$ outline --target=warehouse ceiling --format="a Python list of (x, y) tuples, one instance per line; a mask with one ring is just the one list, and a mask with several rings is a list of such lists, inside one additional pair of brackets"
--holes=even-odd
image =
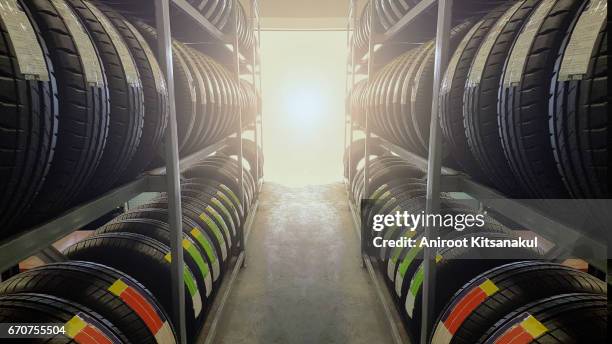
[[(307, 30), (342, 29), (346, 28), (349, 4), (349, 0), (258, 0), (262, 19), (262, 29), (268, 29)], [(249, 2), (249, 0), (243, 0), (243, 2)]]

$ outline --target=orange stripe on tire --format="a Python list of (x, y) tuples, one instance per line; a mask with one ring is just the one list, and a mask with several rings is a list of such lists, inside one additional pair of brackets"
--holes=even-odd
[(479, 288), (475, 288), (468, 293), (455, 307), (447, 319), (444, 323), (445, 326), (450, 333), (454, 334), (459, 327), (463, 322), (471, 313), (476, 307), (486, 299), (487, 295), (483, 290)]

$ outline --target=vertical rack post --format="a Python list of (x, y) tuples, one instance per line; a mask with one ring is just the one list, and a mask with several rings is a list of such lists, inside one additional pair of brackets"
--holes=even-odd
[[(260, 143), (263, 138), (262, 128), (260, 128), (262, 114), (261, 107), (261, 69), (260, 62), (261, 60), (259, 55), (261, 47), (261, 32), (259, 8), (257, 0), (252, 0), (251, 6), (253, 29), (257, 31), (256, 38), (256, 43), (253, 47), (252, 66), (252, 81), (258, 97), (256, 100), (256, 110), (254, 126), (254, 131), (256, 155), (256, 167), (255, 178), (257, 191), (259, 190), (260, 181), (262, 177), (260, 174), (260, 166), (259, 162), (260, 158), (259, 146), (264, 147)], [(262, 138), (260, 139), (260, 134)]]
[[(244, 188), (244, 167), (243, 144), (243, 126), (242, 109), (238, 106), (238, 123), (237, 136), (239, 143), (239, 147), (238, 162), (240, 171), (239, 178), (239, 198), (244, 207), (246, 213), (248, 212)], [(233, 48), (235, 68), (235, 75), (237, 84), (240, 86), (241, 82), (240, 59), (240, 53), (238, 31), (239, 22), (238, 13), (238, 6), (241, 6), (239, 0), (230, 0), (235, 2), (232, 11), (233, 19)], [(244, 225), (240, 232), (239, 242), (240, 250), (245, 251), (244, 242)], [(243, 263), (243, 266), (246, 266), (246, 259)]]
[[(435, 57), (433, 91), (430, 130), (427, 178), (426, 213), (431, 214), (439, 212), (440, 206), (440, 190), (441, 174), (442, 142), (439, 125), (438, 112), (440, 87), (444, 71), (448, 62), (453, 0), (438, 0), (437, 26), (435, 48)], [(423, 304), (420, 343), (426, 344), (431, 331), (434, 319), (432, 319), (435, 302), (436, 274), (435, 249), (425, 246), (423, 263), (424, 269), (423, 292)], [(425, 230), (425, 237), (432, 237), (437, 229), (428, 226)]]
[[(356, 13), (357, 9), (356, 4), (356, 0), (351, 0), (350, 5), (350, 12), (348, 25), (350, 37), (349, 40), (350, 64), (351, 76), (350, 85), (347, 102), (350, 102), (355, 84), (355, 75), (356, 69), (355, 65), (356, 61), (355, 56), (355, 39), (357, 23), (356, 22)], [(354, 129), (353, 118), (349, 103), (346, 110), (348, 115), (348, 130), (349, 136), (348, 140), (349, 146), (348, 167), (349, 165), (348, 174), (348, 182), (350, 183), (353, 177), (351, 167), (353, 163), (353, 153)], [(350, 193), (348, 197), (353, 197)]]
[[(255, 173), (256, 189), (259, 184), (259, 160), (258, 137), (258, 123), (257, 125), (259, 114), (259, 103), (257, 105), (254, 124), (254, 135), (255, 157)], [(257, 46), (258, 42), (255, 45), (255, 41), (252, 48), (252, 57), (251, 61), (252, 75), (252, 83), (254, 88), (255, 88), (257, 76), (256, 75), (257, 52), (258, 52)], [(252, 0), (250, 3), (250, 12), (251, 22), (254, 23), (257, 21), (258, 16), (256, 12), (256, 0)], [(256, 101), (259, 102), (259, 100)]]
[[(368, 50), (368, 56), (367, 79), (369, 83), (373, 75), (374, 61), (375, 28), (376, 30), (374, 12), (375, 14), (374, 1), (370, 1), (368, 5), (370, 10), (369, 17), (369, 27)], [(371, 138), (371, 133), (369, 120), (370, 112), (367, 108), (365, 114), (365, 128), (364, 151), (365, 158), (364, 173), (364, 188), (363, 197), (368, 197), (370, 191), (369, 184), (370, 161), (369, 146)]]
[[(352, 47), (350, 41), (351, 37), (350, 33), (351, 25), (351, 19), (353, 7), (353, 0), (349, 1), (349, 14), (346, 27), (346, 45), (348, 53), (345, 72), (346, 73), (345, 82), (345, 99), (344, 132), (344, 153), (350, 148), (350, 143), (352, 143), (348, 141), (348, 134), (350, 117), (350, 100), (351, 88), (349, 85), (350, 76), (348, 71), (351, 67), (350, 62), (352, 54)], [(350, 153), (348, 158), (350, 167)]]
[[(365, 119), (364, 128), (365, 132), (364, 145), (364, 173), (363, 177), (364, 179), (362, 200), (355, 200), (360, 202), (369, 196), (370, 188), (369, 184), (370, 174), (370, 160), (369, 147), (371, 136), (371, 131), (369, 125), (370, 110), (366, 109), (365, 114)], [(373, 54), (375, 41), (374, 34), (375, 29), (374, 20), (374, 1), (370, 1), (368, 5), (369, 7), (369, 26), (368, 49), (367, 81), (370, 82), (373, 74), (374, 58)], [(362, 258), (366, 253), (366, 242), (363, 234), (361, 236), (361, 252)], [(362, 267), (365, 260), (361, 259)], [(360, 205), (358, 209), (362, 209)]]
[(156, 25), (158, 36), (158, 50), (159, 60), (167, 80), (169, 111), (168, 125), (165, 136), (165, 145), (166, 174), (169, 215), (171, 251), (171, 286), (174, 317), (173, 321), (178, 333), (180, 343), (186, 344), (186, 327), (185, 294), (183, 275), (182, 224), (182, 217), (180, 190), (180, 176), (178, 146), (178, 138), (176, 116), (173, 69), (169, 0), (155, 0)]
[[(259, 131), (260, 135), (259, 145), (263, 151), (264, 144), (263, 121), (263, 110), (262, 105), (263, 103), (261, 97), (263, 97), (262, 89), (262, 77), (261, 52), (261, 19), (259, 11), (259, 5), (257, 1), (258, 0), (254, 0), (256, 5), (257, 15), (257, 58), (258, 56), (257, 68), (256, 70), (258, 74), (258, 89), (259, 95), (257, 107), (257, 114), (256, 123), (259, 122)], [(263, 183), (263, 169), (260, 178)], [(260, 185), (260, 180), (257, 179), (258, 189)]]

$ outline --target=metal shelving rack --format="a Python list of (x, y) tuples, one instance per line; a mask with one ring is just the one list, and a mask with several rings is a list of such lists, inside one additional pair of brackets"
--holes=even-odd
[[(348, 164), (352, 167), (352, 146), (355, 130), (361, 130), (365, 136), (364, 194), (368, 194), (370, 156), (368, 147), (373, 136), (368, 125), (369, 115), (366, 111), (364, 127), (359, 129), (353, 122), (349, 104), (351, 92), (354, 86), (357, 74), (362, 73), (369, 79), (375, 71), (377, 60), (384, 64), (393, 57), (407, 50), (406, 46), (419, 42), (402, 42), (401, 37), (419, 17), (437, 6), (437, 17), (435, 21), (435, 57), (431, 120), (430, 125), (429, 156), (424, 158), (406, 150), (379, 137), (377, 139), (387, 153), (398, 156), (412, 163), (427, 174), (426, 213), (436, 213), (440, 208), (440, 192), (459, 192), (467, 195), (477, 201), (482, 209), (490, 209), (552, 242), (561, 250), (554, 249), (550, 251), (546, 258), (555, 259), (567, 254), (584, 259), (590, 264), (601, 271), (607, 271), (607, 247), (605, 243), (544, 214), (518, 200), (509, 199), (495, 190), (475, 182), (466, 175), (442, 166), (442, 140), (437, 116), (440, 85), (450, 56), (449, 42), (451, 27), (453, 0), (422, 0), (389, 29), (381, 34), (374, 8), (370, 12), (370, 33), (368, 49), (360, 57), (355, 46), (354, 34), (357, 27), (357, 0), (351, 0), (350, 5), (347, 38), (349, 46), (345, 131), (345, 147), (348, 151)], [(391, 293), (385, 286), (384, 277), (372, 265), (376, 257), (371, 257), (363, 250), (364, 246), (362, 241), (362, 261), (372, 278), (391, 328), (391, 332), (396, 343), (409, 343), (409, 337), (405, 331), (398, 309), (394, 305)], [(421, 338), (415, 339), (423, 344), (427, 343), (435, 321), (432, 314), (435, 303), (436, 266), (434, 262), (435, 249), (425, 247), (424, 258), (423, 305), (421, 327)], [(361, 240), (361, 230), (360, 215), (353, 205), (354, 200), (348, 199), (356, 230)], [(425, 235), (430, 237), (436, 228), (425, 228)], [(348, 168), (347, 184), (353, 179)], [(562, 237), (557, 236), (559, 232), (564, 233)], [(371, 0), (368, 6), (373, 6)], [(569, 246), (572, 250), (567, 252)]]
[[(254, 142), (258, 159), (262, 126), (261, 106), (257, 104), (256, 120), (252, 128), (244, 128), (241, 112), (239, 116), (239, 125), (235, 133), (218, 142), (182, 159), (179, 159), (173, 71), (171, 23), (178, 36), (197, 35), (200, 44), (197, 48), (217, 59), (230, 58), (238, 82), (245, 73), (251, 74), (253, 85), (261, 95), (261, 70), (259, 63), (260, 26), (257, 0), (250, 0), (251, 14), (258, 32), (257, 39), (252, 51), (242, 54), (236, 34), (227, 35), (216, 28), (191, 5), (185, 0), (155, 0), (154, 13), (159, 43), (158, 60), (166, 78), (168, 90), (169, 118), (164, 144), (166, 166), (149, 172), (131, 182), (113, 189), (95, 199), (70, 209), (58, 217), (0, 242), (0, 272), (11, 268), (34, 254), (47, 263), (67, 260), (65, 256), (52, 246), (53, 243), (145, 192), (167, 192), (169, 204), (169, 222), (171, 230), (171, 283), (174, 307), (179, 319), (173, 319), (181, 343), (186, 343), (185, 298), (183, 283), (183, 251), (180, 243), (182, 239), (182, 213), (180, 191), (180, 173), (188, 169), (203, 159), (231, 144), (230, 140), (244, 137), (245, 131), (254, 130)], [(240, 240), (239, 252), (232, 258), (231, 275), (223, 282), (218, 294), (224, 297), (218, 297), (208, 319), (218, 319), (232, 284), (240, 268), (244, 266), (245, 256), (245, 242), (256, 212), (258, 203), (257, 198), (248, 213)], [(263, 182), (263, 177), (259, 173), (259, 166), (254, 166), (258, 192)], [(238, 163), (243, 167), (242, 139), (239, 144)], [(234, 21), (232, 28), (234, 33), (237, 23), (236, 3), (232, 14)], [(245, 202), (244, 188), (241, 188), (239, 197)], [(244, 176), (241, 170), (240, 185), (244, 185)]]

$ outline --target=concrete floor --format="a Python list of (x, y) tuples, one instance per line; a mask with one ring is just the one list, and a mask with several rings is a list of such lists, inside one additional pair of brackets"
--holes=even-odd
[(259, 208), (247, 246), (247, 266), (238, 276), (220, 322), (215, 342), (232, 344), (255, 343), (392, 343), (383, 311), (366, 270), (360, 266), (359, 245), (348, 208), (345, 190), (342, 184), (293, 188), (267, 183), (262, 191)]

